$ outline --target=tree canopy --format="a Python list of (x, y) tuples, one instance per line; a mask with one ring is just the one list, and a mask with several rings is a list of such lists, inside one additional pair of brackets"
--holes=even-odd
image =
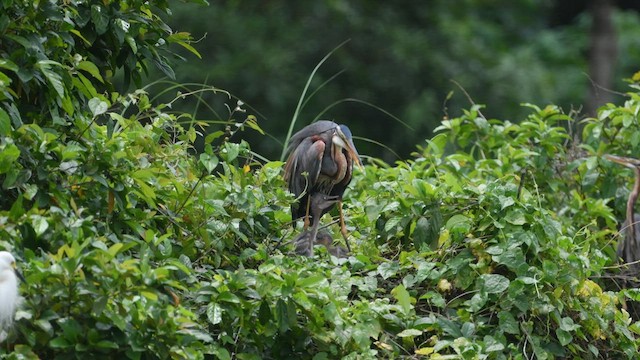
[[(429, 137), (444, 117), (455, 117), (472, 102), (487, 105), (486, 116), (491, 118), (516, 120), (528, 115), (528, 109), (522, 103), (553, 103), (567, 113), (573, 111), (585, 117), (590, 88), (594, 87), (599, 94), (608, 94), (608, 90), (626, 92), (626, 85), (622, 79), (637, 71), (639, 16), (625, 1), (611, 15), (616, 33), (604, 43), (617, 43), (620, 54), (604, 66), (613, 70), (613, 83), (600, 83), (589, 67), (593, 17), (585, 1), (480, 1), (472, 0), (458, 1), (454, 7), (448, 0), (432, 0), (427, 3), (411, 1), (325, 1), (305, 2), (287, 1), (251, 2), (231, 1), (213, 2), (210, 7), (179, 6), (169, 21), (177, 27), (188, 23), (204, 59), (177, 63), (177, 78), (179, 83), (205, 83), (230, 91), (254, 110), (264, 130), (276, 139), (272, 141), (248, 134), (244, 135), (256, 151), (270, 159), (278, 159), (285, 136), (301, 92), (313, 68), (338, 45), (347, 42), (334, 52), (315, 75), (312, 82), (313, 95), (302, 110), (302, 119), (327, 119), (348, 124), (360, 138), (355, 140), (362, 153), (392, 161), (408, 158), (415, 145)], [(221, 120), (202, 106), (198, 106), (198, 116), (202, 119)], [(196, 106), (189, 102), (183, 109), (192, 113)], [(623, 99), (614, 95), (613, 99), (619, 104)]]

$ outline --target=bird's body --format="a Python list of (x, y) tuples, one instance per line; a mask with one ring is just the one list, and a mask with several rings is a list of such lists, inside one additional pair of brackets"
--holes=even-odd
[[(308, 215), (307, 203), (311, 194), (320, 193), (331, 196), (337, 196), (341, 198), (351, 180), (354, 161), (359, 164), (358, 155), (351, 139), (351, 133), (347, 127), (331, 121), (319, 121), (302, 129), (291, 137), (288, 151), (289, 155), (285, 169), (285, 180), (288, 184), (289, 190), (300, 200), (291, 206), (292, 216), (294, 220)], [(332, 208), (326, 208), (323, 214)]]
[[(324, 246), (330, 254), (339, 258), (343, 258), (348, 256), (348, 250), (341, 246), (333, 246), (333, 239), (329, 233), (325, 231), (319, 231), (316, 236), (315, 244), (320, 244)], [(310, 247), (309, 238), (310, 234), (311, 236), (311, 231), (303, 231), (294, 241), (296, 254), (301, 255), (307, 256), (311, 256), (312, 252)]]
[(16, 263), (14, 258), (11, 253), (4, 251), (0, 251), (0, 331), (5, 330), (12, 324), (16, 309), (19, 303), (18, 288), (18, 282), (17, 273), (15, 269)]
[[(319, 121), (305, 127), (291, 137), (287, 151), (289, 155), (285, 166), (284, 177), (289, 189), (295, 196), (297, 200), (291, 207), (292, 221), (304, 217), (305, 231), (309, 223), (313, 224), (308, 246), (312, 255), (312, 250), (320, 217), (331, 209), (336, 203), (341, 204), (343, 194), (351, 180), (354, 163), (362, 167), (358, 154), (353, 143), (351, 133), (348, 127), (331, 121)], [(346, 241), (346, 230), (340, 206), (340, 216), (341, 230)]]
[(632, 263), (631, 267), (640, 270), (640, 264), (633, 263), (640, 259), (640, 244), (637, 242), (640, 241), (640, 214), (637, 213), (633, 215), (633, 221), (631, 224), (627, 218), (620, 229), (624, 234), (623, 240), (618, 242), (617, 253), (618, 258), (622, 259), (624, 263)]

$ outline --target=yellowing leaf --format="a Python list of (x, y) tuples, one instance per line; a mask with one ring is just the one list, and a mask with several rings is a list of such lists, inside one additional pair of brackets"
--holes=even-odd
[(115, 244), (111, 246), (108, 250), (108, 252), (111, 256), (115, 256), (120, 250), (124, 245), (123, 243), (115, 243)]
[(450, 292), (452, 288), (452, 286), (450, 282), (446, 279), (442, 278), (443, 279), (440, 279), (437, 286), (439, 291), (445, 293)]
[(434, 352), (434, 348), (432, 347), (423, 347), (425, 348), (416, 349), (415, 352), (416, 355), (421, 355), (426, 356), (430, 355)]
[(601, 294), (602, 290), (599, 285), (592, 281), (593, 280), (586, 279), (577, 290), (577, 295), (584, 297), (592, 296), (597, 294)]
[(153, 301), (157, 301), (158, 299), (158, 297), (156, 293), (148, 291), (141, 291), (141, 295), (148, 299)]
[(382, 349), (389, 351), (392, 351), (393, 349), (394, 348), (390, 345), (386, 343), (378, 341), (377, 342), (376, 340), (375, 345)]

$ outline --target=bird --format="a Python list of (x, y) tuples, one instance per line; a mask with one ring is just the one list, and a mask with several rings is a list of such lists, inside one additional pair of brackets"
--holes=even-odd
[[(317, 234), (315, 244), (320, 244), (324, 246), (330, 254), (339, 258), (347, 257), (349, 251), (345, 248), (341, 246), (333, 246), (333, 239), (329, 233), (325, 231), (319, 231)], [(296, 254), (301, 255), (307, 256), (311, 256), (311, 249), (309, 246), (308, 238), (311, 234), (310, 231), (303, 231), (294, 241)]]
[(345, 248), (339, 245), (335, 246), (333, 244), (333, 239), (329, 233), (325, 231), (321, 231), (323, 232), (319, 232), (316, 238), (316, 243), (319, 244), (324, 245), (328, 252), (332, 255), (336, 257), (341, 258), (347, 257), (349, 251)]
[[(288, 156), (284, 171), (284, 178), (288, 185), (289, 191), (295, 195), (297, 201), (291, 205), (292, 221), (304, 217), (304, 230), (312, 223), (312, 228), (317, 228), (321, 216), (332, 209), (335, 203), (339, 203), (340, 224), (343, 237), (347, 240), (347, 232), (341, 207), (342, 197), (352, 178), (354, 164), (364, 170), (357, 151), (353, 143), (351, 131), (346, 125), (340, 125), (332, 121), (322, 120), (306, 126), (291, 137), (287, 150)], [(317, 198), (318, 202), (316, 212), (310, 211), (312, 207), (312, 198), (316, 193), (330, 198), (324, 199)], [(311, 249), (315, 239), (315, 234), (308, 239)]]
[(15, 312), (19, 303), (18, 284), (18, 278), (25, 282), (24, 278), (16, 268), (16, 262), (14, 257), (10, 252), (4, 251), (0, 251), (0, 333), (10, 327), (13, 322)]
[(631, 192), (630, 192), (626, 207), (626, 219), (622, 226), (625, 232), (622, 240), (618, 242), (617, 251), (617, 255), (624, 263), (631, 264), (630, 267), (634, 274), (640, 272), (640, 244), (637, 242), (640, 241), (640, 214), (634, 213), (634, 206), (640, 193), (640, 160), (632, 158), (607, 154), (603, 157), (611, 161), (624, 166), (633, 170), (635, 174), (635, 181)]

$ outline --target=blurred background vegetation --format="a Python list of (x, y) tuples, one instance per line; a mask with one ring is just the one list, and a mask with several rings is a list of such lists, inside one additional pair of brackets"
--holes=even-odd
[[(198, 41), (192, 45), (203, 55), (200, 60), (184, 51), (188, 62), (178, 61), (174, 64), (177, 83), (205, 84), (228, 91), (245, 102), (269, 137), (244, 133), (255, 152), (273, 160), (278, 159), (297, 103), (309, 76), (320, 60), (343, 42), (349, 41), (336, 50), (313, 77), (310, 92), (318, 90), (306, 104), (296, 125), (295, 131), (318, 117), (348, 124), (356, 136), (356, 144), (361, 154), (378, 157), (390, 162), (409, 157), (416, 145), (422, 143), (443, 118), (456, 116), (471, 102), (488, 105), (483, 114), (489, 118), (518, 119), (528, 112), (521, 102), (558, 104), (565, 111), (587, 116), (603, 103), (610, 101), (620, 103), (623, 97), (614, 93), (628, 91), (623, 80), (639, 70), (640, 52), (640, 4), (636, 1), (594, 0), (492, 0), (368, 1), (327, 0), (308, 2), (286, 0), (254, 1), (210, 1), (208, 7), (182, 3), (172, 6), (174, 14), (166, 19), (172, 28), (190, 32)], [(173, 105), (195, 114), (198, 119), (213, 123), (227, 118), (229, 114), (215, 114), (208, 107), (187, 100)], [(217, 109), (226, 98), (205, 93), (200, 100)], [(154, 83), (155, 90), (170, 87), (170, 83)], [(208, 131), (219, 130), (221, 126), (211, 126)], [(236, 102), (227, 101), (233, 109)]]

